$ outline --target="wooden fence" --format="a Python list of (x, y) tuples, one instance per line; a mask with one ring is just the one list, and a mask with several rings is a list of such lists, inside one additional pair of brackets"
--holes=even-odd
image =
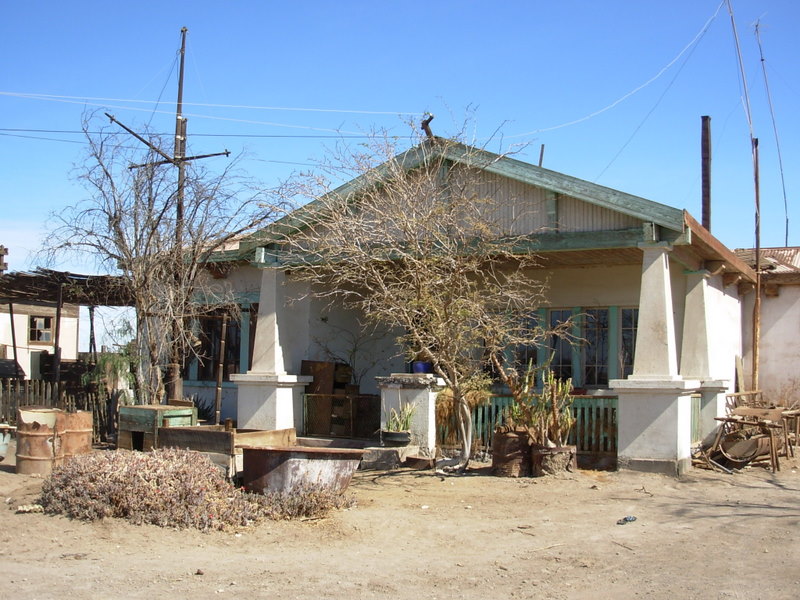
[(18, 407), (41, 407), (56, 408), (70, 412), (84, 410), (93, 411), (93, 442), (100, 442), (106, 430), (108, 403), (104, 394), (84, 392), (68, 393), (61, 389), (59, 394), (55, 383), (42, 380), (31, 380), (7, 379), (0, 378), (0, 422), (16, 425)]

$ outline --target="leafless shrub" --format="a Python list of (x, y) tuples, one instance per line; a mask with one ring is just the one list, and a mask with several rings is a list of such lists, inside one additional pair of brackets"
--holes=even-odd
[(147, 453), (122, 451), (102, 452), (74, 457), (58, 468), (44, 481), (39, 502), (47, 513), (64, 514), (72, 518), (91, 521), (111, 517), (127, 519), (135, 524), (151, 524), (163, 527), (196, 528), (203, 531), (235, 529), (248, 526), (266, 518), (280, 519), (317, 516), (344, 503), (334, 493), (308, 489), (280, 496), (258, 496), (234, 487), (207, 458), (199, 453), (176, 449), (160, 449)]
[(268, 517), (274, 520), (286, 520), (304, 518), (316, 518), (324, 516), (333, 509), (349, 508), (355, 505), (355, 501), (351, 495), (343, 494), (330, 488), (326, 488), (310, 485), (302, 485), (288, 492), (277, 492), (269, 493), (263, 496), (262, 506)]

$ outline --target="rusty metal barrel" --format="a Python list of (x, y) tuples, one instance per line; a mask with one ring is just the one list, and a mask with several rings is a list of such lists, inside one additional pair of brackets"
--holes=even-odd
[(73, 456), (90, 452), (92, 448), (93, 430), (93, 415), (92, 411), (77, 411), (73, 413), (63, 413), (60, 416), (64, 423), (61, 444), (60, 448), (63, 458), (67, 459)]
[(17, 418), (16, 474), (36, 474), (47, 475), (52, 471), (53, 467), (60, 463), (62, 457), (61, 448), (64, 421), (58, 417), (63, 412), (58, 409), (38, 407), (24, 407), (18, 409)]

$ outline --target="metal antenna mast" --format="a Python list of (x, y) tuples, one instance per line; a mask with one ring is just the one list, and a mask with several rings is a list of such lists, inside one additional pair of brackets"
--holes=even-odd
[[(130, 165), (129, 169), (171, 164), (178, 168), (178, 177), (176, 194), (175, 251), (179, 255), (183, 246), (185, 183), (185, 164), (190, 161), (217, 156), (230, 156), (228, 149), (222, 152), (191, 156), (186, 156), (187, 120), (182, 114), (186, 38), (187, 28), (183, 27), (181, 31), (181, 40), (174, 148), (171, 157), (155, 145), (119, 121), (109, 113), (104, 113), (108, 118), (144, 144), (164, 159), (159, 161)], [(172, 336), (170, 354), (170, 361), (167, 379), (168, 399), (173, 400), (182, 400), (182, 381), (180, 371), (182, 355), (178, 341), (180, 336), (180, 320), (185, 312), (182, 306), (172, 325)], [(180, 285), (180, 273), (177, 268), (175, 274), (177, 284)]]

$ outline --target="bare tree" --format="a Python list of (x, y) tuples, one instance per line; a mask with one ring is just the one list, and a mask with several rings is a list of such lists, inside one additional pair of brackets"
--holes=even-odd
[[(429, 360), (451, 390), (457, 408), (461, 455), (454, 466), (466, 468), (472, 447), (472, 416), (466, 393), (486, 386), (492, 365), (505, 365), (506, 374), (514, 367), (504, 358), (515, 345), (540, 343), (548, 333), (547, 328), (522, 317), (541, 305), (546, 285), (531, 273), (537, 266), (534, 235), (519, 229), (520, 206), (497, 197), (497, 181), (484, 171), (499, 156), (451, 140), (431, 137), (399, 155), (391, 138), (377, 136), (367, 145), (337, 147), (325, 164), (325, 175), (296, 180), (284, 191), (314, 200), (281, 224), (284, 260), (295, 267), (294, 276), (311, 282), (316, 296), (338, 301), (390, 329), (404, 332), (399, 338), (410, 359)], [(350, 182), (330, 192), (327, 179)]]
[[(143, 402), (158, 402), (163, 396), (165, 367), (173, 364), (171, 376), (195, 346), (193, 322), (212, 311), (227, 310), (235, 316), (238, 308), (231, 289), (216, 271), (225, 264), (212, 262), (227, 251), (235, 251), (242, 236), (275, 218), (276, 208), (263, 203), (262, 194), (236, 171), (237, 161), (227, 161), (220, 171), (212, 173), (193, 163), (187, 163), (181, 224), (176, 236), (176, 183), (172, 165), (156, 164), (162, 159), (151, 150), (145, 154), (128, 135), (102, 127), (94, 118), (86, 117), (82, 123), (87, 142), (86, 160), (77, 170), (77, 178), (89, 192), (86, 199), (53, 215), (54, 224), (45, 249), (52, 259), (67, 250), (91, 255), (105, 271), (122, 275), (136, 313), (136, 333), (139, 352), (136, 369), (138, 389)], [(152, 134), (147, 136), (151, 146), (164, 147), (160, 138)]]

